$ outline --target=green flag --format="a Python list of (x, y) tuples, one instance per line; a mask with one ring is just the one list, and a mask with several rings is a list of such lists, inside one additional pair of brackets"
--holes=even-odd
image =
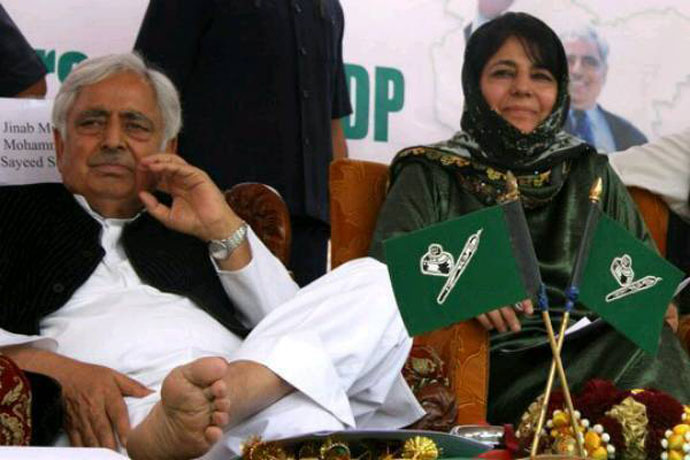
[[(532, 251), (531, 240), (526, 244), (518, 239), (529, 238), (529, 233), (510, 231), (510, 213), (506, 212), (507, 206), (494, 206), (404, 235), (391, 238), (384, 242), (384, 250), (395, 295), (402, 317), (410, 335), (417, 335), (474, 317), (485, 312), (523, 300), (534, 295), (539, 284), (538, 280), (528, 281), (519, 269), (529, 257), (521, 257), (518, 253)], [(524, 270), (533, 273), (538, 270)]]
[(633, 236), (622, 226), (605, 215), (601, 214), (592, 239), (581, 282), (579, 300), (590, 309), (597, 313), (610, 324), (642, 349), (653, 355), (657, 352), (664, 315), (678, 285), (683, 277), (683, 273)]

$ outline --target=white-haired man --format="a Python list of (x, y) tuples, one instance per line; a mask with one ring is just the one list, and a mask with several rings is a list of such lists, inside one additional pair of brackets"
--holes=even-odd
[(411, 345), (395, 307), (385, 267), (371, 260), (356, 261), (299, 291), (283, 267), (227, 205), (221, 193), (206, 174), (174, 154), (180, 123), (180, 104), (174, 87), (165, 76), (148, 68), (138, 56), (128, 53), (87, 60), (73, 70), (56, 97), (53, 115), (56, 155), (63, 183), (0, 188), (0, 347), (24, 369), (50, 375), (61, 383), (66, 411), (65, 429), (72, 445), (116, 447), (123, 444), (133, 458), (225, 457), (252, 433), (274, 438), (312, 430), (354, 427), (404, 426), (420, 416), (421, 411), (398, 374)]

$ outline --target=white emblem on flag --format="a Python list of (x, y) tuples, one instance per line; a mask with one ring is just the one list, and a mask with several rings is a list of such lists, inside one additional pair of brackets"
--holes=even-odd
[(420, 269), (422, 273), (426, 275), (447, 277), (454, 265), (454, 259), (451, 253), (443, 251), (442, 245), (437, 243), (433, 243), (429, 245), (428, 250), (420, 260)]
[(457, 283), (479, 247), (481, 233), (484, 229), (479, 229), (477, 232), (469, 236), (464, 246), (455, 263), (452, 254), (443, 250), (442, 245), (437, 243), (430, 244), (428, 250), (420, 259), (420, 270), (422, 274), (433, 276), (442, 276), (448, 278), (438, 295), (437, 302), (440, 305), (444, 303), (450, 293)]
[(635, 281), (634, 278), (635, 273), (632, 267), (633, 262), (631, 257), (627, 253), (619, 257), (615, 257), (610, 266), (610, 271), (613, 276), (621, 287), (609, 293), (604, 300), (609, 303), (650, 288), (656, 285), (663, 278), (649, 275)]

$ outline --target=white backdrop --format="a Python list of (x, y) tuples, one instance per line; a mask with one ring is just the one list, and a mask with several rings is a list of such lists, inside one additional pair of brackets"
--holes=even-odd
[[(463, 29), (475, 16), (475, 0), (341, 0), (346, 15), (345, 54), (355, 114), (348, 122), (346, 131), (352, 157), (387, 162), (401, 147), (439, 140), (450, 136), (458, 127), (462, 103), (460, 75), (464, 45)], [(600, 101), (604, 107), (630, 120), (651, 139), (686, 127), (690, 108), (690, 60), (686, 57), (690, 44), (690, 3), (686, 0), (516, 0), (510, 9), (531, 12), (557, 29), (577, 19), (591, 22), (601, 30), (610, 44), (609, 73)], [(81, 55), (90, 56), (131, 49), (147, 4), (147, 0), (5, 0), (3, 4), (33, 46), (45, 55), (52, 72), (49, 76), (49, 96), (55, 93), (60, 78)], [(9, 172), (0, 162), (0, 184)]]

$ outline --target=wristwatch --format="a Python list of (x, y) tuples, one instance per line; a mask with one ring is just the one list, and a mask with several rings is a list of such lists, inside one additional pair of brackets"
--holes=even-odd
[(237, 229), (227, 238), (220, 240), (210, 240), (209, 245), (209, 252), (212, 257), (217, 260), (226, 260), (232, 253), (235, 250), (244, 242), (247, 236), (247, 224), (243, 221)]

